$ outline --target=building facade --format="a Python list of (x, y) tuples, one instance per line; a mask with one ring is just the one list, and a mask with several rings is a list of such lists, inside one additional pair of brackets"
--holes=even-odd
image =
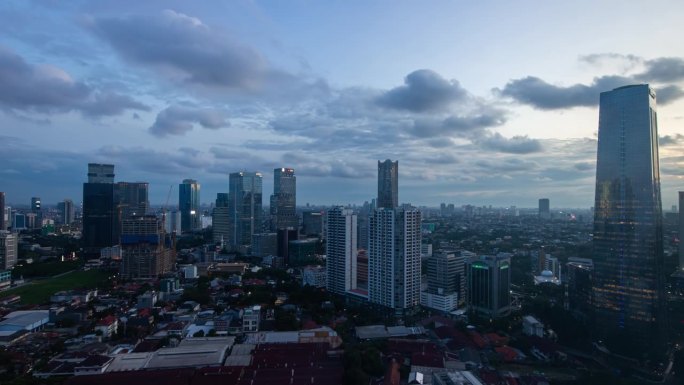
[(0, 192), (0, 231), (5, 230), (7, 230), (8, 225), (7, 223), (5, 205), (5, 194), (4, 192)]
[(115, 230), (116, 223), (114, 193), (114, 165), (88, 163), (88, 182), (83, 184), (83, 222), (82, 235), (84, 252), (87, 257), (99, 257), (101, 248), (110, 247), (118, 243)]
[(647, 85), (631, 85), (601, 93), (600, 101), (593, 242), (594, 281), (593, 286), (596, 337), (609, 341), (630, 341), (632, 349), (642, 347), (663, 347), (665, 326), (665, 306), (663, 241), (656, 105), (656, 93)]
[(271, 197), (270, 204), (270, 209), (274, 224), (274, 230), (291, 228), (295, 229), (299, 229), (299, 219), (296, 212), (296, 178), (294, 169), (290, 168), (276, 168), (274, 171), (274, 193)]
[(225, 246), (230, 238), (229, 203), (229, 193), (217, 193), (217, 197), (215, 202), (215, 206), (212, 213), (212, 238), (215, 243), (220, 243)]
[(398, 161), (393, 162), (388, 159), (383, 162), (378, 161), (378, 193), (377, 208), (388, 208), (392, 209), (398, 207)]
[(18, 255), (18, 237), (17, 235), (5, 230), (0, 230), (0, 270), (5, 270), (10, 269), (16, 264)]
[(550, 218), (550, 200), (547, 198), (541, 198), (543, 199), (539, 199), (539, 205), (538, 214), (540, 218), (546, 219)]
[(369, 218), (369, 234), (368, 267), (369, 274), (368, 289), (368, 298), (371, 303), (394, 309), (397, 316), (413, 311), (420, 304), (421, 264), (420, 256), (421, 248), (421, 212), (409, 206), (395, 209), (381, 208), (375, 210)]
[(253, 234), (262, 233), (262, 174), (257, 172), (237, 172), (230, 174), (229, 181), (229, 198), (230, 244), (234, 249), (238, 249), (242, 247), (250, 247)]
[(357, 217), (353, 210), (340, 207), (336, 207), (327, 211), (326, 260), (327, 282), (328, 291), (338, 294), (343, 295), (349, 290), (357, 288)]
[(501, 317), (510, 314), (511, 308), (510, 283), (510, 256), (506, 254), (500, 254), (495, 256), (484, 255), (479, 257), (469, 259), (466, 263), (467, 287), (466, 293), (467, 301), (467, 305), (470, 312), (478, 314), (482, 316), (493, 318)]
[(73, 201), (69, 199), (65, 199), (64, 201), (58, 203), (58, 209), (60, 216), (62, 224), (69, 225), (73, 223), (75, 219), (75, 207)]
[(201, 229), (201, 214), (199, 209), (200, 203), (200, 185), (196, 180), (190, 179), (185, 179), (179, 186), (179, 210), (181, 214), (181, 232), (187, 232), (196, 231)]
[(133, 279), (144, 279), (153, 278), (171, 271), (175, 262), (175, 254), (172, 243), (165, 233), (161, 220), (154, 215), (146, 215), (123, 219), (121, 235), (121, 250), (122, 254), (121, 273), (124, 278)]

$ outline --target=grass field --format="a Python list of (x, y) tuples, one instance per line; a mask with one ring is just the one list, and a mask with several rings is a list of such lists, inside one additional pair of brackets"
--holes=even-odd
[(32, 281), (32, 282), (23, 286), (6, 291), (0, 292), (0, 298), (7, 297), (13, 295), (21, 295), (21, 304), (40, 304), (48, 302), (51, 295), (58, 291), (72, 289), (80, 289), (103, 288), (109, 285), (107, 280), (111, 273), (98, 270), (90, 270), (86, 271), (75, 271), (56, 277)]

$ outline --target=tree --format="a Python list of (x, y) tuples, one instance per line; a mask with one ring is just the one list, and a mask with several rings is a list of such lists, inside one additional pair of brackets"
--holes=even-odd
[(193, 337), (199, 338), (200, 337), (204, 337), (205, 335), (205, 334), (204, 330), (200, 330), (196, 332), (193, 335)]

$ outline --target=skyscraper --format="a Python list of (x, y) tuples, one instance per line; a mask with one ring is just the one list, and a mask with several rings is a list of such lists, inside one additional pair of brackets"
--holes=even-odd
[(88, 182), (83, 184), (83, 228), (82, 232), (84, 251), (87, 257), (99, 257), (101, 248), (110, 247), (118, 243), (118, 239), (115, 239), (114, 190), (114, 165), (88, 163)]
[(129, 218), (133, 216), (139, 216), (146, 215), (149, 209), (149, 201), (148, 197), (149, 193), (149, 184), (146, 182), (117, 182), (115, 188), (115, 197), (119, 212), (122, 218)]
[(58, 210), (60, 214), (62, 224), (69, 225), (74, 221), (75, 217), (75, 208), (72, 200), (66, 199), (63, 201), (58, 203)]
[(632, 353), (639, 352), (648, 347), (662, 349), (665, 320), (664, 271), (661, 194), (660, 190), (656, 96), (647, 84), (627, 86), (601, 93), (600, 98), (594, 226), (593, 236), (594, 250), (593, 301), (595, 308), (595, 329), (599, 337), (610, 343), (629, 341), (629, 349)]
[(235, 248), (243, 246), (250, 246), (253, 234), (262, 232), (262, 177), (261, 173), (255, 172), (238, 172), (230, 174), (229, 181), (230, 244)]
[(420, 303), (421, 255), (421, 214), (419, 210), (408, 206), (394, 209), (388, 208), (377, 208), (369, 218), (369, 234), (368, 267), (369, 272), (368, 295), (369, 301), (395, 310), (395, 315), (400, 316), (415, 309)]
[(281, 229), (292, 228), (297, 230), (299, 226), (299, 222), (296, 211), (296, 177), (293, 168), (276, 168), (274, 171), (274, 193), (271, 197), (270, 206), (271, 214), (274, 218), (275, 229)]
[(327, 211), (326, 219), (327, 221), (326, 254), (327, 287), (329, 291), (338, 294), (344, 294), (349, 290), (357, 288), (357, 217), (353, 210), (337, 207)]
[(542, 218), (546, 219), (550, 218), (550, 200), (547, 198), (541, 198), (543, 199), (539, 199), (539, 217)]
[(5, 207), (5, 194), (4, 192), (0, 192), (0, 231), (8, 229), (7, 228), (7, 222), (5, 216), (6, 216)]
[(679, 243), (679, 250), (678, 254), (679, 260), (678, 267), (677, 271), (684, 272), (684, 191), (679, 191), (679, 216), (678, 220), (679, 228), (679, 234), (678, 232), (680, 242)]
[(31, 200), (31, 212), (36, 215), (35, 216), (35, 220), (33, 228), (41, 228), (42, 226), (42, 212), (41, 201), (40, 197), (32, 197)]
[(185, 179), (179, 186), (179, 210), (181, 213), (181, 232), (187, 232), (201, 229), (201, 221), (199, 208), (200, 202), (200, 185), (196, 180), (190, 179)]
[(162, 221), (154, 215), (126, 217), (122, 222), (121, 240), (122, 254), (121, 273), (123, 277), (131, 279), (142, 278), (153, 278), (172, 270), (175, 254), (170, 240), (165, 234)]
[(378, 195), (377, 208), (398, 208), (398, 161), (393, 162), (388, 159), (383, 162), (378, 161)]
[(229, 193), (218, 193), (217, 196), (212, 214), (212, 238), (215, 243), (222, 243), (226, 244), (230, 238), (229, 205)]

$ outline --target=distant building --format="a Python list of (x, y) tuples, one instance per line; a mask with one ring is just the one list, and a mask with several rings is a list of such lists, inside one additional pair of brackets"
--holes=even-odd
[(126, 218), (134, 216), (138, 216), (147, 214), (149, 209), (149, 184), (146, 182), (118, 182), (115, 186), (115, 198), (118, 206), (119, 214), (122, 218)]
[(201, 229), (201, 221), (200, 219), (201, 213), (199, 209), (200, 203), (200, 185), (196, 180), (190, 179), (185, 179), (179, 186), (179, 210), (181, 214), (181, 232), (187, 232), (196, 231)]
[(251, 307), (245, 308), (243, 311), (243, 332), (258, 332), (261, 318), (261, 306), (256, 305)]
[(229, 198), (228, 193), (218, 193), (212, 215), (212, 235), (214, 243), (221, 243), (227, 245), (229, 244), (230, 236), (230, 227)]
[(75, 218), (75, 208), (72, 200), (66, 199), (63, 201), (58, 203), (58, 210), (60, 214), (61, 222), (62, 224), (69, 225), (74, 222)]
[(388, 159), (383, 162), (378, 161), (378, 195), (377, 208), (385, 208), (392, 209), (398, 207), (398, 161), (393, 162)]
[(488, 317), (495, 318), (507, 315), (511, 312), (510, 279), (510, 257), (506, 254), (500, 254), (496, 256), (490, 256), (486, 255), (470, 259), (466, 263), (467, 287), (467, 304), (469, 311)]
[(530, 336), (536, 336), (542, 338), (544, 337), (544, 325), (535, 318), (529, 315), (523, 317), (523, 334)]
[(312, 261), (312, 259), (315, 259), (319, 249), (320, 241), (318, 238), (309, 238), (307, 239), (302, 239), (292, 240), (288, 242), (288, 259), (287, 266), (301, 266)]
[(124, 278), (132, 279), (143, 278), (141, 279), (155, 278), (160, 275), (171, 271), (175, 260), (175, 252), (169, 239), (167, 238), (160, 220), (155, 215), (146, 215), (123, 220), (121, 239), (122, 254), (121, 273)]
[(327, 277), (326, 268), (322, 266), (307, 266), (302, 269), (302, 285), (304, 286), (309, 285), (318, 288), (323, 288), (327, 287)]
[(8, 228), (6, 212), (5, 207), (5, 194), (4, 192), (0, 192), (0, 231), (5, 230)]
[(345, 209), (341, 207), (337, 207), (327, 211), (326, 216), (327, 224), (326, 251), (327, 287), (330, 292), (342, 295), (349, 290), (357, 288), (357, 217), (351, 209)]
[(4, 270), (11, 269), (15, 265), (17, 261), (18, 251), (18, 237), (17, 235), (5, 230), (0, 230), (0, 270)]
[(252, 236), (252, 249), (251, 255), (259, 257), (265, 257), (270, 255), (273, 256), (277, 255), (277, 233), (259, 233)]
[(274, 230), (291, 228), (295, 229), (299, 229), (299, 219), (296, 212), (296, 178), (294, 169), (290, 168), (276, 168), (274, 171), (274, 191), (270, 201), (270, 208), (274, 223)]
[(576, 317), (586, 321), (591, 318), (593, 312), (592, 303), (593, 271), (594, 267), (592, 260), (587, 258), (570, 257), (566, 266), (566, 272), (568, 300), (568, 308)]
[(368, 292), (368, 279), (369, 275), (368, 264), (368, 257), (367, 250), (359, 248), (357, 252), (357, 288)]
[(32, 197), (31, 200), (31, 213), (35, 214), (35, 221), (32, 227), (30, 228), (41, 228), (42, 226), (42, 219), (43, 219), (41, 199), (40, 197)]
[(324, 216), (323, 212), (317, 211), (303, 211), (303, 234), (310, 236), (324, 236)]
[(262, 233), (262, 174), (257, 172), (236, 172), (229, 175), (229, 205), (230, 243), (233, 248), (237, 250), (243, 247), (250, 248), (253, 234)]
[(279, 261), (276, 265), (281, 265), (280, 267), (288, 266), (289, 261), (289, 250), (290, 242), (298, 239), (298, 231), (294, 229), (278, 229), (277, 232), (277, 257)]
[(449, 299), (443, 298), (434, 298), (429, 302), (448, 304), (454, 303), (454, 307), (450, 308), (440, 308), (439, 310), (447, 312), (454, 310), (458, 304), (465, 303), (466, 282), (465, 271), (465, 266), (466, 260), (475, 256), (472, 252), (461, 250), (456, 251), (440, 251), (435, 253), (427, 259), (428, 290), (421, 296), (427, 300), (420, 303), (426, 302), (429, 297), (449, 297)]
[(550, 217), (550, 200), (547, 198), (541, 198), (543, 199), (539, 199), (539, 217), (545, 219), (551, 218)]
[(82, 234), (84, 254), (88, 257), (99, 257), (100, 249), (118, 244), (117, 232), (115, 228), (116, 221), (114, 207), (114, 165), (88, 163), (88, 182), (83, 184), (83, 225)]

